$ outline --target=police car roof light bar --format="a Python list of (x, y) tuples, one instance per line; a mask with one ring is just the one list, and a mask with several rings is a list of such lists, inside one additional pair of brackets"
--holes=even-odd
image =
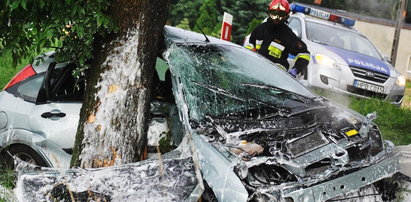
[(341, 24), (345, 26), (349, 26), (350, 27), (354, 26), (356, 20), (348, 18), (333, 14), (320, 10), (293, 3), (289, 6), (291, 7), (291, 11), (296, 12), (304, 13), (304, 14), (312, 16), (330, 21)]

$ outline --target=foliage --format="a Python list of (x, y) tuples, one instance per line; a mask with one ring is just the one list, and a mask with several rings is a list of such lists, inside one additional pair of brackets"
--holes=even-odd
[(176, 147), (171, 136), (170, 130), (169, 132), (163, 132), (167, 134), (161, 134), (164, 135), (159, 141), (159, 148), (158, 148), (161, 154), (163, 154), (171, 151), (175, 149)]
[(183, 20), (178, 24), (175, 26), (186, 30), (191, 30), (189, 23), (190, 23), (190, 22), (188, 18), (183, 18), (185, 19), (181, 19)]
[(9, 51), (2, 56), (0, 56), (0, 90), (9, 82), (11, 78), (19, 72), (24, 66), (25, 65), (29, 63), (29, 60), (27, 59), (22, 59), (20, 64), (17, 65), (16, 68), (13, 68), (13, 62), (11, 56), (11, 52)]
[(233, 15), (233, 27), (232, 34), (233, 42), (238, 44), (242, 44), (243, 40), (247, 34), (251, 33), (251, 31), (267, 17), (266, 11), (268, 7), (270, 1), (264, 0), (245, 1), (243, 0), (239, 1), (231, 0), (222, 0), (222, 3), (221, 3), (223, 10)]
[(194, 28), (196, 20), (200, 14), (199, 10), (202, 5), (202, 1), (182, 0), (172, 0), (170, 5), (169, 12), (168, 21), (172, 26), (176, 26), (180, 24), (188, 24), (190, 28), (190, 30)]
[(216, 0), (204, 0), (202, 5), (200, 8), (200, 14), (197, 20), (197, 22), (194, 28), (195, 32), (197, 30), (201, 30), (205, 33), (212, 36), (216, 37), (220, 37), (220, 32), (222, 19), (219, 12), (216, 10), (217, 6), (216, 4), (217, 4)]
[(3, 55), (5, 50), (11, 51), (14, 66), (24, 58), (36, 56), (44, 47), (55, 47), (57, 52), (56, 56), (58, 61), (72, 61), (83, 65), (88, 60), (92, 58), (92, 44), (95, 36), (102, 36), (111, 31), (115, 30), (115, 26), (107, 15), (106, 11), (109, 5), (109, 0), (96, 0), (92, 1), (84, 0), (67, 0), (59, 1), (37, 0), (32, 1), (26, 0), (4, 0), (0, 2), (0, 46), (3, 47), (0, 51), (0, 55)]
[(199, 32), (201, 28), (206, 34), (219, 37), (221, 28), (223, 13), (227, 12), (233, 15), (232, 41), (241, 45), (243, 38), (253, 30), (249, 28), (254, 27), (259, 24), (266, 16), (265, 12), (268, 6), (269, 0), (257, 0), (253, 1), (237, 0), (206, 0), (202, 1), (174, 0), (170, 7), (170, 12), (168, 20), (171, 25), (182, 27), (183, 26), (189, 25), (189, 29)]

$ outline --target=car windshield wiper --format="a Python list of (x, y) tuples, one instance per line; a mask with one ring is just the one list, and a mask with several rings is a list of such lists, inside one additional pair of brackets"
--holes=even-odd
[(287, 116), (291, 113), (291, 109), (289, 108), (273, 104), (258, 100), (250, 97), (240, 96), (237, 95), (224, 89), (220, 88), (216, 86), (211, 85), (202, 83), (196, 81), (192, 81), (195, 85), (199, 86), (219, 94), (238, 100), (243, 102), (250, 101), (260, 104), (262, 104), (274, 109), (277, 110), (278, 113), (276, 113), (277, 115), (282, 116)]
[(243, 83), (242, 86), (255, 87), (264, 89), (268, 89), (278, 91), (281, 93), (288, 95), (290, 95), (296, 98), (296, 100), (297, 100), (303, 103), (313, 102), (315, 98), (311, 98), (294, 92), (281, 88), (275, 86), (264, 84), (259, 84)]

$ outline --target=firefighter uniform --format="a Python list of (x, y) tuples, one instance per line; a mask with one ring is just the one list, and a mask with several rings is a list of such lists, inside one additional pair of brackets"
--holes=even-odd
[(256, 51), (260, 54), (264, 56), (275, 63), (282, 65), (287, 71), (289, 68), (289, 64), (287, 60), (289, 54), (295, 55), (295, 64), (293, 68), (297, 70), (296, 75), (306, 69), (308, 64), (310, 60), (310, 54), (305, 43), (301, 39), (297, 37), (291, 29), (284, 23), (277, 24), (273, 23), (269, 17), (267, 21), (257, 26), (251, 34), (249, 38), (249, 42), (245, 47), (251, 50)]

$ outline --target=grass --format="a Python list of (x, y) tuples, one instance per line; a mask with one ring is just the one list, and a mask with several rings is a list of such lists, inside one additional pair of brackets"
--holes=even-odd
[(405, 108), (411, 109), (411, 81), (407, 81), (406, 85), (405, 96), (403, 102), (402, 107)]
[[(4, 202), (12, 200), (8, 198), (9, 195), (16, 185), (16, 175), (14, 171), (13, 170), (9, 170), (2, 168), (0, 170), (0, 187), (1, 185), (0, 192), (2, 192), (0, 195), (0, 202)], [(2, 198), (2, 197), (6, 197), (7, 198)]]
[(15, 188), (15, 178), (16, 178), (15, 174), (13, 170), (7, 170), (4, 169), (0, 170), (0, 185), (4, 187), (5, 188), (11, 189)]

